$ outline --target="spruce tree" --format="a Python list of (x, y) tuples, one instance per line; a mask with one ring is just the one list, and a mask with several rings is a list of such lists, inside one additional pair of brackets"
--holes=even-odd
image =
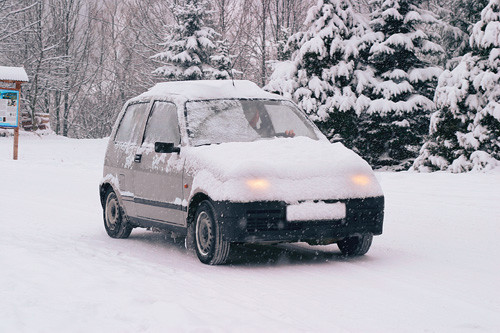
[(369, 51), (368, 62), (373, 72), (373, 77), (368, 77), (360, 88), (371, 100), (367, 109), (361, 114), (359, 126), (360, 130), (359, 140), (355, 143), (363, 156), (375, 167), (390, 166), (396, 169), (407, 168), (417, 155), (428, 129), (429, 116), (435, 107), (432, 100), (437, 79), (443, 70), (429, 62), (431, 56), (443, 52), (442, 48), (430, 40), (429, 36), (421, 29), (423, 25), (432, 25), (437, 21), (432, 14), (420, 8), (418, 0), (374, 0), (375, 9), (371, 15), (370, 25), (376, 36)]
[(169, 80), (228, 79), (229, 75), (228, 71), (230, 67), (231, 59), (223, 43), (217, 41), (219, 34), (215, 30), (208, 26), (213, 11), (209, 10), (208, 0), (188, 0), (179, 2), (174, 2), (171, 7), (176, 23), (166, 27), (166, 39), (162, 44), (164, 51), (152, 56), (163, 65), (156, 69), (154, 73)]
[(357, 135), (357, 115), (360, 110), (358, 95), (355, 90), (359, 56), (365, 46), (361, 38), (365, 31), (360, 15), (354, 12), (351, 2), (347, 0), (318, 0), (316, 4), (309, 9), (305, 24), (307, 30), (296, 33), (289, 38), (287, 45), (288, 51), (292, 51), (292, 60), (277, 63), (269, 83), (265, 89), (293, 98), (304, 111), (309, 114), (322, 131), (332, 140), (342, 139), (350, 148)]
[(435, 97), (438, 110), (432, 115), (430, 130), (431, 139), (422, 147), (419, 158), (415, 162), (413, 168), (422, 171), (446, 170), (454, 172), (463, 172), (473, 170), (488, 170), (500, 164), (500, 13), (500, 0), (491, 0), (481, 13), (481, 19), (474, 25), (470, 39), (470, 44), (472, 51), (464, 56), (457, 67), (451, 71), (446, 71), (441, 75)]
[(456, 67), (461, 57), (466, 53), (471, 51), (469, 44), (470, 35), (472, 26), (480, 19), (482, 9), (488, 4), (489, 0), (440, 0), (433, 3), (433, 8), (436, 12), (441, 20), (435, 27), (435, 36), (441, 46), (446, 50), (442, 61), (448, 70)]
[(212, 72), (210, 73), (211, 79), (228, 79), (232, 77), (230, 73), (232, 72), (232, 60), (234, 56), (230, 54), (229, 47), (227, 40), (217, 40), (215, 44), (216, 48), (214, 54), (210, 56), (210, 61), (213, 68)]

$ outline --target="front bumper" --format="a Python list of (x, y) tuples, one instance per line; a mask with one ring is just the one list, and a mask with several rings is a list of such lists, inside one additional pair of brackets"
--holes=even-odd
[(298, 221), (288, 222), (286, 216), (286, 203), (277, 201), (267, 202), (236, 203), (227, 201), (213, 201), (216, 217), (221, 224), (224, 241), (249, 243), (266, 242), (294, 242), (303, 241), (324, 242), (341, 239), (356, 234), (371, 233), (379, 236), (382, 232), (384, 209), (384, 196), (370, 198), (338, 200), (324, 200), (328, 203), (343, 201), (346, 205), (346, 217), (338, 220), (306, 221)]

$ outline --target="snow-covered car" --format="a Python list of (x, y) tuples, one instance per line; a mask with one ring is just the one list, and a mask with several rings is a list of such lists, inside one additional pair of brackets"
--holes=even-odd
[(192, 244), (200, 260), (207, 264), (222, 264), (227, 260), (233, 243), (260, 243), (305, 242), (316, 245), (337, 243), (343, 255), (363, 255), (369, 250), (373, 236), (382, 234), (384, 206), (383, 194), (371, 168), (363, 159), (340, 143), (330, 143), (326, 138), (296, 105), (284, 97), (266, 92), (250, 81), (200, 81), (159, 83), (148, 91), (128, 101), (118, 117), (110, 137), (104, 163), (104, 176), (99, 187), (106, 231), (112, 238), (127, 238), (134, 227), (158, 228), (169, 231), (176, 237), (186, 237), (186, 244)]

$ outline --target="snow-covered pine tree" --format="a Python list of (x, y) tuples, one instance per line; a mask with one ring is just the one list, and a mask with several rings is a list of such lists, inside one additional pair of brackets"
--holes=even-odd
[(265, 89), (293, 98), (299, 105), (315, 122), (326, 135), (332, 140), (343, 139), (347, 146), (351, 146), (357, 135), (357, 112), (360, 110), (357, 93), (355, 92), (356, 78), (355, 72), (358, 67), (358, 60), (364, 46), (361, 37), (364, 33), (365, 28), (362, 17), (354, 12), (351, 2), (347, 0), (318, 0), (316, 4), (309, 9), (305, 23), (306, 29), (291, 36), (288, 41), (288, 48), (293, 51), (291, 61), (280, 62), (275, 65), (275, 69), (268, 84)]
[(457, 65), (460, 60), (461, 56), (470, 51), (469, 41), (472, 26), (479, 20), (482, 9), (488, 4), (489, 0), (431, 0), (431, 7), (440, 19), (433, 29), (436, 33), (435, 37), (440, 45), (444, 48), (445, 52), (442, 62), (448, 69), (452, 69)]
[(361, 116), (359, 140), (355, 143), (363, 156), (375, 167), (386, 166), (405, 168), (410, 166), (408, 162), (417, 157), (419, 149), (428, 130), (429, 117), (435, 106), (432, 100), (437, 80), (442, 70), (429, 62), (430, 56), (443, 52), (442, 48), (430, 40), (429, 36), (421, 29), (424, 24), (431, 25), (437, 22), (433, 14), (419, 7), (419, 0), (376, 0), (372, 2), (375, 10), (371, 14), (370, 25), (377, 38), (371, 46), (368, 61), (375, 77), (369, 77), (362, 82), (363, 86), (358, 88), (371, 98), (369, 106)]
[(166, 50), (153, 56), (155, 60), (160, 61), (163, 65), (155, 70), (154, 74), (161, 76), (169, 80), (229, 79), (228, 67), (230, 68), (231, 59), (222, 42), (217, 45), (218, 33), (208, 25), (213, 13), (209, 8), (208, 0), (186, 0), (173, 3), (171, 7), (176, 23), (166, 27), (166, 37), (165, 42), (161, 44)]
[(451, 71), (445, 71), (440, 77), (435, 99), (438, 110), (432, 115), (430, 130), (431, 138), (422, 148), (419, 156), (415, 162), (413, 168), (422, 171), (447, 170), (453, 172), (464, 172), (472, 170), (488, 170), (500, 164), (500, 7), (500, 0), (491, 0), (481, 13), (481, 20), (474, 25), (470, 40), (472, 51), (464, 56), (458, 66)]
[(215, 54), (211, 55), (210, 58), (211, 64), (214, 68), (211, 73), (211, 79), (231, 79), (232, 64), (232, 60), (234, 56), (230, 54), (229, 47), (227, 40), (217, 40), (215, 43), (216, 47)]

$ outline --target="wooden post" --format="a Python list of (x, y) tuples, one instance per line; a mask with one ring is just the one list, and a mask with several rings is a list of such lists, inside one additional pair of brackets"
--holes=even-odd
[[(19, 133), (19, 126), (21, 122), (20, 116), (21, 112), (18, 112), (17, 127), (14, 128), (14, 140), (13, 155), (13, 159), (16, 160), (18, 159), (18, 153)], [(20, 106), (21, 92), (21, 82), (15, 82), (16, 86), (15, 89), (19, 92), (18, 99), (18, 111)]]
[(19, 127), (15, 127), (14, 130), (14, 142), (13, 155), (13, 159), (16, 160), (18, 159), (18, 150), (19, 132)]

